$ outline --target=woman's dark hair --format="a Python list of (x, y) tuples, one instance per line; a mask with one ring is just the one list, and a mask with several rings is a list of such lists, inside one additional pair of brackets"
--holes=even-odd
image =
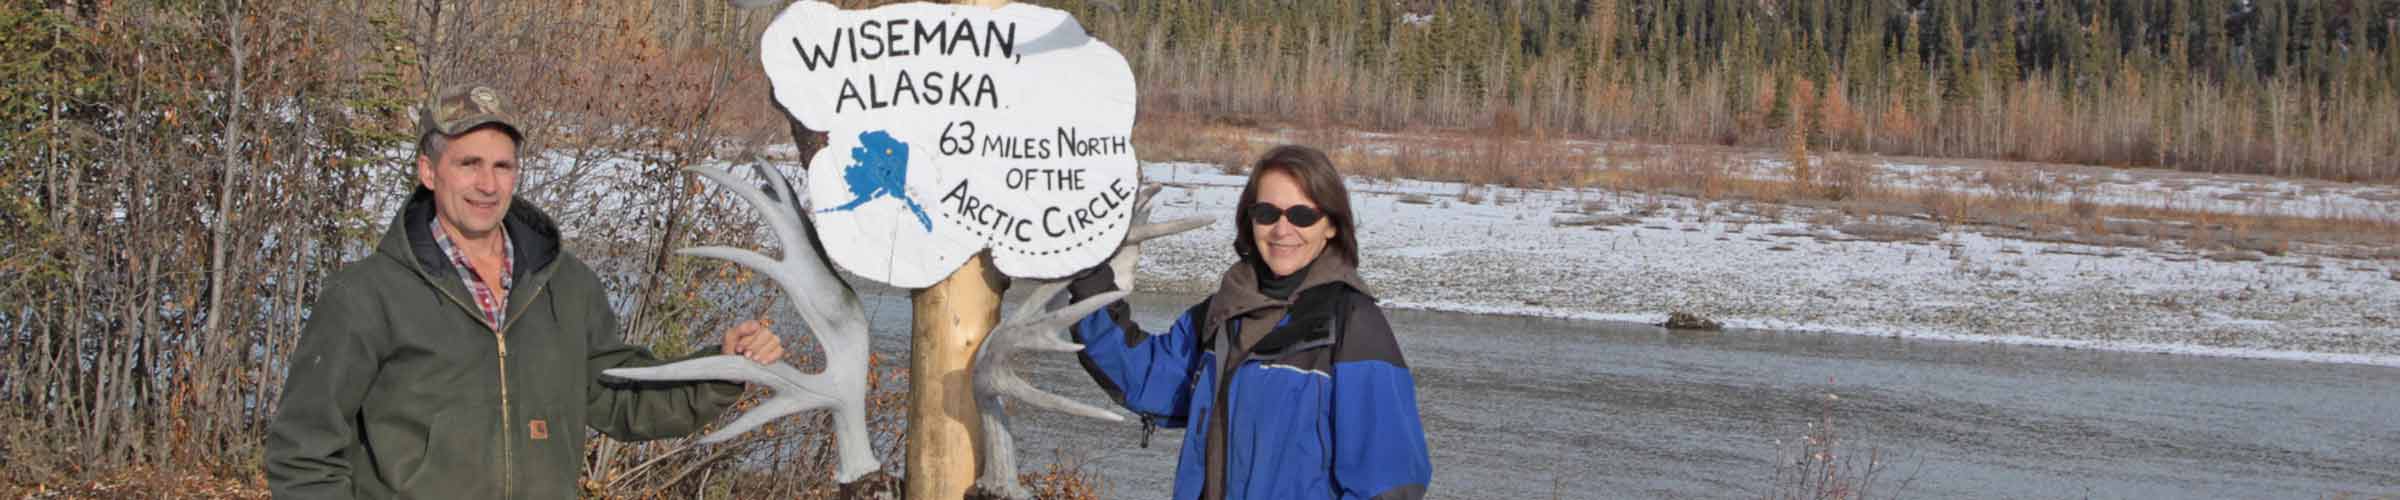
[(1305, 194), (1314, 202), (1317, 210), (1325, 214), (1327, 223), (1333, 224), (1337, 234), (1328, 242), (1329, 249), (1338, 250), (1354, 266), (1360, 263), (1355, 236), (1357, 232), (1349, 198), (1341, 177), (1325, 154), (1314, 148), (1296, 145), (1282, 145), (1268, 151), (1253, 164), (1250, 175), (1235, 207), (1236, 235), (1233, 245), (1236, 254), (1246, 259), (1255, 259), (1258, 254), (1253, 237), (1253, 226), (1244, 212), (1258, 201), (1260, 180), (1266, 172), (1280, 170), (1296, 178)]

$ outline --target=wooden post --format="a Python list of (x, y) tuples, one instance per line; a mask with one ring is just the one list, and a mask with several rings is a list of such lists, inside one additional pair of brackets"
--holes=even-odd
[[(963, 498), (972, 486), (980, 466), (977, 442), (981, 438), (980, 417), (972, 386), (971, 361), (986, 336), (999, 320), (1001, 294), (1008, 280), (988, 263), (988, 253), (978, 253), (964, 262), (952, 275), (931, 287), (914, 292), (912, 299), (914, 318), (910, 356), (909, 425), (905, 441), (905, 498), (909, 500), (950, 500)], [(1007, 4), (1007, 0), (955, 0), (956, 4), (995, 8)]]
[(979, 410), (972, 389), (971, 361), (988, 332), (999, 322), (999, 303), (1007, 279), (989, 265), (987, 254), (972, 255), (951, 277), (913, 294), (914, 325), (910, 356), (909, 425), (905, 445), (906, 498), (910, 500), (961, 499), (972, 485), (980, 464), (976, 444), (981, 435)]
[[(914, 295), (915, 322), (911, 354), (910, 430), (906, 445), (907, 500), (962, 499), (974, 483), (979, 466), (980, 412), (972, 388), (971, 362), (985, 336), (998, 324), (1000, 301), (1008, 280), (988, 263), (988, 253), (979, 253), (971, 257), (947, 279)], [(998, 9), (1009, 0), (954, 0), (956, 4)]]

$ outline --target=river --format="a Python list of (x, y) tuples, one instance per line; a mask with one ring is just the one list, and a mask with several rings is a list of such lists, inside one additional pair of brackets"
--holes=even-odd
[[(1942, 498), (2311, 498), (2349, 493), (2400, 495), (2400, 368), (2148, 354), (1769, 331), (1682, 332), (1635, 324), (1391, 310), (1390, 317), (1416, 379), (1435, 469), (1432, 498), (1758, 498), (1770, 492), (1776, 457), (1797, 459), (1796, 442), (1828, 411), (1840, 438), (1837, 454), (1862, 459), (1875, 450), (1885, 467), (1872, 484), (1878, 494)], [(1059, 461), (1078, 463), (1107, 480), (1112, 498), (1160, 498), (1170, 490), (1181, 431), (1162, 428), (1148, 449), (1138, 447), (1139, 425), (1107, 423), (1036, 411), (1018, 416), (1018, 448), (1027, 467)], [(1035, 385), (1084, 401), (1105, 404), (1105, 397), (1070, 356), (1040, 357), (1026, 366)], [(905, 297), (868, 295), (878, 351), (904, 352), (909, 319)], [(1160, 329), (1196, 297), (1139, 296), (1133, 301), (1140, 324)]]

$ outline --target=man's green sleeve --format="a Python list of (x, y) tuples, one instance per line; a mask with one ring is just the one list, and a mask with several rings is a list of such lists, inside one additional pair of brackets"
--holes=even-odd
[(352, 494), (352, 446), (358, 442), (356, 424), (361, 405), (379, 369), (378, 345), (384, 335), (377, 316), (364, 305), (371, 303), (335, 282), (330, 282), (312, 309), (298, 343), (288, 359), (288, 372), (278, 408), (265, 440), (265, 472), (273, 497), (280, 499), (350, 498)]
[[(602, 318), (598, 327), (589, 332), (591, 349), (588, 361), (590, 386), (586, 392), (587, 421), (593, 428), (610, 437), (622, 441), (640, 441), (683, 436), (695, 432), (740, 399), (744, 388), (740, 383), (717, 381), (691, 382), (635, 381), (605, 376), (600, 372), (605, 369), (653, 366), (670, 362), (657, 359), (646, 349), (625, 344), (620, 338), (618, 321), (604, 303), (592, 309)], [(684, 359), (718, 354), (722, 348), (712, 345), (703, 347)]]

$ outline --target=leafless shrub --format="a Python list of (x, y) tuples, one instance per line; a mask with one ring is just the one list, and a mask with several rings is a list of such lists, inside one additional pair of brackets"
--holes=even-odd
[(1810, 171), (1814, 177), (1805, 180), (1817, 196), (1834, 201), (1847, 200), (1862, 197), (1877, 188), (1875, 178), (1876, 168), (1848, 155), (1828, 156), (1815, 168)]
[(1973, 203), (1970, 198), (1947, 189), (1935, 188), (1918, 191), (1915, 197), (1916, 203), (1926, 209), (1932, 216), (1946, 224), (1957, 225), (1967, 222), (1975, 212)]
[(1880, 447), (1868, 447), (1861, 453), (1838, 428), (1834, 412), (1839, 396), (1829, 392), (1816, 399), (1818, 414), (1789, 452), (1778, 448), (1768, 489), (1760, 498), (1771, 500), (1858, 500), (1899, 497), (1913, 481), (1913, 477), (1903, 479), (1886, 492), (1881, 489), (1886, 486), (1884, 475), (1891, 466)]
[(1843, 224), (1848, 219), (1845, 215), (1839, 211), (1833, 210), (1819, 210), (1809, 216), (1807, 221), (1810, 225), (1818, 227), (1831, 227)]
[(1992, 168), (1980, 171), (1978, 182), (2005, 197), (2022, 202), (2045, 202), (2053, 199), (2058, 188), (2039, 172), (2021, 168)]
[(2068, 205), (2069, 213), (2078, 219), (2097, 222), (2102, 207), (2091, 195), (2088, 191), (2078, 190), (2071, 193)]
[(2273, 256), (2283, 256), (2289, 249), (2290, 245), (2288, 241), (2283, 241), (2252, 237), (2250, 238), (2238, 238), (2230, 239), (2226, 243), (2234, 249)]

